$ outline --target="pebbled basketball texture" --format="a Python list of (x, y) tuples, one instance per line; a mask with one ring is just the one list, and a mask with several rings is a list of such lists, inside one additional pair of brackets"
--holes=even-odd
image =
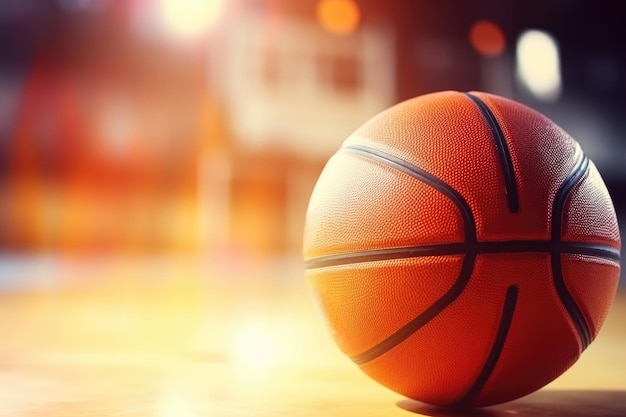
[(505, 402), (535, 391), (559, 376), (573, 364), (598, 333), (613, 300), (619, 278), (620, 238), (616, 216), (609, 194), (597, 170), (574, 139), (548, 118), (519, 103), (487, 93), (440, 92), (411, 99), (387, 109), (358, 128), (329, 160), (312, 193), (306, 217), (303, 249), (308, 283), (325, 316), (338, 347), (372, 378), (404, 396), (436, 405), (482, 406)]

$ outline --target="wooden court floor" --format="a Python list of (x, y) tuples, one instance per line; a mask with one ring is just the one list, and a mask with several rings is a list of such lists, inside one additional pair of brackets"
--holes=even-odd
[[(174, 277), (149, 282), (129, 279), (108, 279), (108, 285), (5, 293), (0, 299), (0, 416), (43, 417), (144, 416), (149, 417), (251, 416), (381, 417), (404, 416), (467, 416), (490, 417), (506, 416), (601, 417), (626, 416), (626, 294), (619, 294), (600, 335), (571, 369), (544, 389), (521, 399), (505, 404), (471, 411), (457, 412), (433, 407), (403, 398), (372, 381), (338, 351), (331, 340), (309, 297), (296, 265), (281, 269), (278, 278), (270, 269), (256, 277), (243, 273), (226, 281), (212, 278), (192, 281)], [(136, 277), (145, 272), (127, 267), (124, 274)], [(184, 274), (204, 274), (187, 270)]]

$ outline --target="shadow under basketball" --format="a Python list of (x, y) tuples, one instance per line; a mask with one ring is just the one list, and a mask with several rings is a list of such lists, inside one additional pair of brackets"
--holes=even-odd
[(408, 411), (423, 415), (435, 417), (496, 417), (517, 415), (527, 417), (538, 417), (542, 416), (559, 417), (626, 417), (626, 391), (616, 390), (543, 390), (514, 401), (494, 406), (478, 409), (461, 410), (438, 407), (407, 399), (397, 402), (398, 407)]

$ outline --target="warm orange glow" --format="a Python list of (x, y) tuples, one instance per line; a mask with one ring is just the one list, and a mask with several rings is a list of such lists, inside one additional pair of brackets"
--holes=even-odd
[(470, 41), (474, 49), (481, 55), (490, 57), (502, 54), (506, 45), (506, 40), (503, 32), (499, 26), (491, 21), (485, 20), (481, 20), (474, 23), (470, 30)]
[(336, 34), (348, 34), (354, 32), (358, 27), (360, 20), (360, 11), (358, 6), (354, 0), (321, 0), (317, 3), (316, 12), (317, 18), (322, 27), (329, 32)]

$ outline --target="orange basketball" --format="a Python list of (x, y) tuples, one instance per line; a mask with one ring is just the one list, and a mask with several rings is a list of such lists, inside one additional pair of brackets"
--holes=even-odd
[(440, 92), (408, 100), (382, 112), (355, 131), (327, 163), (312, 194), (307, 213), (304, 240), (304, 255), (308, 282), (325, 315), (339, 348), (374, 380), (407, 397), (437, 405), (482, 406), (508, 401), (535, 391), (567, 370), (597, 335), (615, 295), (619, 275), (620, 237), (615, 213), (609, 194), (596, 168), (568, 134), (545, 116), (517, 102), (485, 93)]

